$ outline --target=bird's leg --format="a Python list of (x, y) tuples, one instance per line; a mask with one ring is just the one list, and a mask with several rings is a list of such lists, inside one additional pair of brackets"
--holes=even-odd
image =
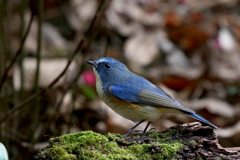
[(150, 125), (151, 121), (149, 121), (146, 126), (143, 132), (144, 134), (146, 132), (149, 125)]
[(129, 135), (130, 133), (134, 133), (143, 132), (140, 130), (135, 130), (134, 132), (133, 128), (134, 129), (146, 120), (142, 120), (139, 122), (134, 126), (127, 131), (124, 135), (125, 136)]

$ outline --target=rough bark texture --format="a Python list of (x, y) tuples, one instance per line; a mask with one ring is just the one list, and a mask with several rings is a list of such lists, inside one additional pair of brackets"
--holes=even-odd
[[(98, 141), (98, 146), (93, 146), (96, 142), (90, 142), (88, 137), (88, 143), (86, 147), (87, 149), (92, 148), (89, 150), (85, 151), (75, 148), (75, 152), (72, 148), (71, 153), (67, 155), (61, 154), (67, 158), (56, 155), (61, 153), (53, 149), (54, 145), (58, 145), (58, 149), (59, 151), (59, 146), (66, 142), (65, 139), (73, 139), (71, 138), (66, 138), (66, 134), (64, 138), (55, 138), (50, 141), (50, 145), (45, 149), (39, 152), (39, 154), (34, 157), (35, 160), (68, 159), (71, 157), (70, 159), (95, 159), (99, 156), (103, 156), (99, 159), (114, 159), (114, 155), (116, 159), (185, 159), (204, 159), (208, 160), (217, 159), (240, 159), (240, 147), (232, 148), (223, 148), (218, 142), (217, 137), (213, 131), (209, 126), (203, 126), (198, 122), (193, 123), (185, 124), (172, 127), (159, 133), (151, 131), (144, 134), (137, 134), (127, 137), (123, 137), (118, 134), (109, 134), (103, 137), (107, 139), (103, 141)], [(107, 151), (102, 151), (106, 148), (106, 143), (111, 143), (117, 144), (112, 146), (116, 147), (111, 151), (112, 147), (107, 148)], [(84, 133), (84, 135), (91, 134), (97, 135), (98, 137), (92, 139), (102, 139), (99, 136), (103, 136), (92, 132)], [(79, 147), (84, 148), (84, 144), (78, 145)], [(131, 150), (128, 154), (123, 150)], [(100, 150), (97, 154), (93, 149)], [(78, 138), (82, 136), (82, 135), (74, 136)], [(86, 156), (83, 154), (85, 153), (89, 154)], [(65, 150), (64, 149), (64, 153), (69, 151)], [(121, 154), (126, 154), (124, 155), (121, 158)], [(70, 148), (66, 146), (62, 148)], [(119, 150), (116, 150), (118, 146)], [(134, 147), (134, 150), (130, 149)], [(91, 151), (94, 155), (91, 155)], [(142, 146), (138, 148), (138, 146)]]
[[(182, 159), (187, 159), (191, 157), (201, 157), (204, 159), (215, 159), (216, 157), (226, 159), (240, 159), (240, 147), (230, 148), (223, 148), (218, 142), (217, 136), (209, 126), (202, 126), (200, 122), (196, 122), (194, 123), (184, 124), (176, 127), (172, 127), (180, 131), (180, 135), (178, 139), (183, 141), (184, 145), (183, 149), (182, 149), (177, 153), (180, 154)], [(185, 143), (188, 142), (192, 142), (190, 141), (194, 142), (194, 141), (199, 143)], [(171, 128), (165, 131), (166, 132), (167, 132), (173, 128)]]

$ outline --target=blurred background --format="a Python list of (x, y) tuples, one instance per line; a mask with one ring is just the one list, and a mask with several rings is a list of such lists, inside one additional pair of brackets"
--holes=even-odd
[[(60, 1), (54, 0), (0, 0), (0, 7), (0, 140), (7, 149), (11, 160), (31, 159), (41, 149), (47, 146), (49, 138), (79, 131), (90, 130), (101, 133), (113, 132), (124, 134), (134, 123), (121, 117), (110, 109), (98, 98), (95, 88), (95, 79), (91, 67), (84, 62), (88, 60), (95, 60), (104, 56), (112, 57), (119, 60), (128, 66), (130, 70), (146, 78), (163, 89), (184, 105), (192, 109), (222, 129), (216, 132), (220, 143), (223, 147), (235, 147), (240, 146), (240, 55), (239, 47), (240, 37), (240, 0), (200, 0), (64, 0)], [(196, 121), (189, 117), (173, 114), (166, 114), (151, 124), (150, 128), (154, 128), (159, 131), (178, 124)], [(143, 129), (145, 124), (138, 128)]]

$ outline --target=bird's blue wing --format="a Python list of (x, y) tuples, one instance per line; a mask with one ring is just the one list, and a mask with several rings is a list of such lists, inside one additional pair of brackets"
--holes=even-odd
[(133, 103), (135, 104), (140, 103), (140, 100), (137, 95), (141, 92), (139, 89), (135, 89), (129, 86), (128, 88), (128, 86), (120, 85), (113, 85), (109, 87), (109, 91), (110, 91), (112, 95), (121, 100), (127, 102)]
[(109, 89), (112, 95), (119, 99), (123, 101), (132, 103), (140, 105), (150, 105), (158, 107), (162, 107), (175, 109), (183, 111), (190, 113), (195, 113), (195, 112), (188, 108), (183, 106), (166, 93), (161, 89), (156, 87), (157, 86), (149, 86), (148, 88), (145, 86), (138, 86), (137, 84), (127, 85), (123, 84), (119, 84), (110, 86)]

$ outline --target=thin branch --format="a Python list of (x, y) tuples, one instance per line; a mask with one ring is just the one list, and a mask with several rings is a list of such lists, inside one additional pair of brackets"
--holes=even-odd
[[(38, 0), (37, 3), (38, 10), (37, 14), (38, 24), (37, 42), (36, 59), (36, 68), (35, 72), (34, 89), (34, 93), (37, 93), (39, 90), (39, 85), (40, 71), (41, 55), (42, 37), (42, 27), (43, 17), (44, 5), (44, 1), (42, 0)], [(39, 117), (40, 115), (40, 106), (39, 108), (40, 102), (40, 97), (36, 98), (33, 108), (33, 112), (31, 113), (35, 116), (34, 117), (32, 121), (33, 126), (37, 126)], [(31, 147), (32, 145), (32, 148), (36, 141), (34, 140), (37, 138), (34, 138), (35, 136), (34, 132), (31, 137)]]
[(38, 87), (39, 80), (40, 64), (41, 59), (40, 58), (41, 53), (42, 37), (42, 26), (43, 10), (43, 2), (42, 0), (38, 0), (38, 13), (37, 17), (38, 21), (38, 27), (37, 44), (37, 50), (36, 57), (37, 61), (36, 66), (35, 76), (34, 87), (35, 91), (38, 91), (39, 85)]
[(34, 16), (35, 15), (31, 14), (30, 20), (26, 31), (21, 42), (20, 47), (16, 53), (14, 57), (7, 68), (5, 70), (0, 82), (0, 93), (3, 85), (3, 84), (5, 81), (7, 77), (8, 73), (16, 61), (19, 56), (21, 55), (24, 45), (26, 39), (30, 30), (34, 17)]
[(26, 104), (34, 99), (40, 95), (44, 93), (55, 85), (58, 81), (65, 73), (72, 62), (74, 58), (77, 54), (78, 52), (82, 50), (83, 46), (83, 45), (86, 41), (86, 36), (87, 38), (89, 34), (90, 35), (94, 26), (94, 24), (98, 23), (102, 18), (103, 16), (103, 14), (106, 9), (108, 5), (109, 0), (103, 0), (99, 2), (99, 5), (95, 15), (88, 29), (84, 34), (83, 38), (80, 41), (73, 53), (69, 59), (69, 60), (66, 66), (63, 71), (59, 74), (60, 75), (48, 85), (49, 86), (41, 90), (35, 94), (30, 97), (26, 99), (21, 103), (12, 109), (0, 120), (0, 124), (11, 116), (15, 112), (21, 108)]

